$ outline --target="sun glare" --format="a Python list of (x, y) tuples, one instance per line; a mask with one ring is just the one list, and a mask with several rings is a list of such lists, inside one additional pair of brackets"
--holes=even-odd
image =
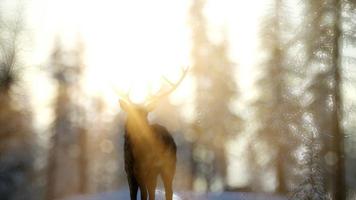
[(103, 94), (113, 92), (112, 88), (114, 87), (124, 91), (131, 90), (133, 100), (138, 101), (142, 101), (148, 93), (149, 89), (155, 90), (160, 85), (162, 76), (170, 77), (174, 79), (180, 72), (180, 68), (189, 64), (189, 34), (187, 26), (187, 7), (182, 1), (178, 2), (159, 0), (149, 1), (142, 1), (134, 0), (132, 1), (106, 1), (98, 3), (89, 3), (84, 0), (82, 4), (78, 4), (78, 9), (85, 10), (77, 23), (87, 48), (86, 59), (88, 70), (87, 82), (86, 85), (89, 91)]
[[(124, 91), (130, 90), (134, 101), (141, 102), (147, 95), (149, 90), (157, 90), (162, 84), (162, 76), (168, 77), (174, 81), (180, 76), (181, 68), (191, 65), (190, 57), (191, 43), (189, 20), (189, 7), (191, 2), (187, 0), (174, 1), (170, 0), (154, 0), (150, 1), (138, 0), (125, 1), (121, 0), (96, 0), (92, 1), (78, 0), (31, 0), (44, 7), (42, 11), (36, 11), (37, 20), (42, 22), (36, 25), (41, 28), (37, 37), (42, 46), (47, 37), (59, 34), (66, 42), (76, 40), (79, 34), (85, 44), (86, 49), (85, 56), (85, 62), (87, 67), (84, 85), (85, 90), (90, 94), (103, 96), (110, 103), (116, 103), (118, 98), (113, 89), (114, 88)], [(244, 86), (247, 81), (245, 74), (251, 74), (252, 59), (256, 46), (252, 41), (251, 37), (255, 37), (256, 31), (254, 26), (257, 20), (253, 11), (259, 12), (254, 2), (246, 3), (224, 0), (219, 1), (209, 0), (204, 11), (209, 23), (208, 34), (213, 41), (221, 40), (221, 30), (225, 30), (230, 44), (230, 57), (232, 61), (239, 60), (240, 69), (238, 78)], [(185, 85), (184, 91), (190, 94), (193, 86)], [(249, 20), (243, 20), (242, 16), (249, 16)], [(38, 53), (37, 57), (42, 58), (44, 54)], [(243, 38), (238, 40), (233, 38)]]
[[(105, 100), (117, 102), (117, 97), (114, 93), (113, 88), (126, 91), (130, 89), (134, 101), (142, 101), (150, 89), (156, 90), (162, 82), (162, 75), (174, 80), (179, 77), (181, 68), (189, 65), (190, 47), (189, 25), (187, 21), (189, 0), (174, 1), (160, 0), (145, 1), (141, 0), (132, 0), (128, 1), (120, 0), (114, 1), (110, 0), (92, 1), (78, 0), (74, 1), (70, 0), (32, 0), (38, 5), (42, 5), (43, 10), (35, 12), (32, 17), (34, 21), (40, 19), (41, 23), (34, 26), (41, 27), (37, 36), (40, 44), (51, 35), (60, 35), (65, 42), (72, 41), (80, 36), (85, 45), (85, 62), (87, 67), (84, 86), (86, 91), (91, 94), (105, 96)], [(45, 56), (39, 52), (34, 62), (40, 63), (40, 59)]]
[[(138, 103), (143, 101), (150, 91), (156, 92), (163, 84), (162, 75), (175, 82), (179, 79), (182, 67), (191, 67), (191, 29), (189, 21), (189, 12), (191, 0), (93, 0), (31, 0), (33, 3), (29, 17), (35, 30), (36, 50), (30, 62), (35, 66), (46, 62), (50, 53), (54, 39), (58, 34), (65, 43), (73, 43), (79, 36), (85, 45), (85, 58), (86, 70), (82, 84), (85, 92), (89, 95), (102, 97), (109, 109), (118, 107), (118, 95), (116, 90), (124, 92), (130, 90), (131, 100)], [(257, 27), (258, 19), (269, 0), (261, 2), (257, 0), (245, 1), (215, 0), (207, 0), (204, 12), (207, 23), (206, 33), (213, 43), (227, 39), (229, 47), (228, 54), (231, 63), (236, 63), (234, 72), (239, 86), (243, 92), (239, 93), (240, 104), (231, 106), (237, 110), (255, 94), (252, 88), (255, 72), (254, 65), (258, 44)], [(32, 74), (33, 89), (38, 115), (37, 123), (42, 127), (46, 128), (51, 122), (52, 110), (49, 106), (54, 89), (48, 84), (43, 84), (47, 79), (38, 79), (35, 70)], [(171, 99), (173, 104), (184, 102), (182, 115), (188, 121), (192, 121), (196, 115), (195, 111), (194, 88), (195, 81), (188, 76), (173, 95)], [(235, 161), (230, 163), (233, 167), (228, 169), (229, 182), (234, 185), (236, 180), (243, 182), (247, 180), (243, 168), (237, 170), (235, 166), (241, 164)], [(42, 73), (42, 78), (49, 74)], [(230, 151), (237, 150), (230, 147)], [(117, 110), (112, 111), (116, 114)]]

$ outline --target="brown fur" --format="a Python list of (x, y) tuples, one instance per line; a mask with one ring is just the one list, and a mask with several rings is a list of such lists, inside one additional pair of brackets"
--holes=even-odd
[(163, 181), (165, 189), (166, 200), (172, 200), (173, 193), (172, 186), (173, 178), (175, 173), (176, 157), (176, 145), (172, 137), (165, 127), (156, 124), (154, 125), (150, 125), (147, 119), (148, 112), (143, 108), (120, 100), (120, 107), (127, 112), (127, 119), (125, 123), (125, 145), (124, 143), (125, 170), (127, 175), (130, 191), (131, 200), (136, 200), (138, 188), (140, 189), (141, 195), (141, 200), (146, 200), (148, 195), (150, 200), (155, 200), (155, 191), (158, 175), (160, 175)]

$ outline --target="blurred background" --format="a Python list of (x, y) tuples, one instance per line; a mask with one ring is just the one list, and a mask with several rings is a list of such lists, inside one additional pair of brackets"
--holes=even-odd
[(94, 194), (128, 188), (123, 161), (123, 124), (126, 116), (120, 109), (116, 90), (131, 91), (131, 98), (137, 103), (143, 102), (149, 93), (166, 87), (162, 77), (175, 81), (180, 77), (182, 67), (189, 66), (189, 73), (177, 90), (169, 97), (161, 100), (156, 110), (149, 115), (150, 122), (166, 126), (174, 137), (178, 147), (177, 171), (174, 182), (174, 191), (207, 192), (247, 192), (277, 195), (295, 199), (356, 199), (356, 2), (352, 0), (259, 0), (241, 1), (217, 0), (130, 0), (0, 0), (0, 199), (53, 200), (83, 194)]

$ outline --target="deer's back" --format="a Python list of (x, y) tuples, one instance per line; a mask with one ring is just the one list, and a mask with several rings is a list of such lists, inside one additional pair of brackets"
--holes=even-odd
[(141, 168), (147, 171), (152, 170), (162, 170), (159, 168), (166, 167), (169, 165), (175, 165), (176, 159), (176, 152), (177, 148), (172, 136), (170, 134), (166, 128), (157, 124), (149, 126), (152, 132), (152, 139), (156, 141), (160, 145), (154, 146), (149, 146), (144, 143), (135, 143), (126, 130), (125, 133), (125, 142), (124, 146), (125, 160), (125, 169), (129, 176), (130, 175), (136, 176), (137, 171), (140, 171)]
[(153, 132), (158, 140), (162, 142), (163, 145), (168, 149), (165, 150), (170, 151), (175, 154), (177, 148), (173, 138), (166, 128), (162, 126), (157, 124), (153, 124), (152, 126), (151, 124), (151, 130), (152, 128)]

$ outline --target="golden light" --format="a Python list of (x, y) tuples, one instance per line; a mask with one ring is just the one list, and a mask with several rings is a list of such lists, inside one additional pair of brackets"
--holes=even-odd
[(33, 57), (35, 63), (41, 63), (45, 54), (50, 51), (51, 40), (59, 34), (64, 42), (72, 43), (80, 36), (86, 45), (85, 62), (87, 67), (84, 85), (85, 89), (89, 94), (102, 96), (109, 102), (117, 102), (117, 96), (112, 89), (113, 87), (123, 90), (131, 89), (133, 100), (140, 101), (148, 94), (148, 88), (157, 89), (162, 81), (161, 77), (165, 76), (175, 81), (180, 75), (180, 68), (189, 65), (190, 49), (190, 36), (188, 20), (188, 10), (189, 0), (174, 1), (158, 0), (147, 1), (139, 0), (132, 0), (128, 1), (118, 0), (87, 1), (83, 0), (32, 0), (32, 10), (30, 18), (36, 30), (37, 43), (39, 48)]
[[(32, 11), (34, 20), (40, 30), (37, 30), (38, 46), (42, 47), (52, 37), (59, 33), (67, 41), (72, 41), (80, 35), (85, 42), (87, 71), (84, 84), (87, 92), (91, 94), (98, 94), (104, 96), (106, 100), (116, 103), (118, 98), (112, 91), (113, 86), (121, 90), (127, 90), (131, 87), (133, 100), (140, 101), (146, 96), (149, 87), (156, 89), (161, 83), (161, 75), (170, 77), (174, 80), (179, 77), (180, 67), (190, 65), (190, 47), (191, 43), (189, 21), (189, 8), (191, 1), (187, 0), (153, 0), (149, 1), (141, 0), (100, 0), (87, 1), (83, 0), (32, 0), (34, 6), (37, 10)], [(238, 78), (245, 86), (249, 84), (245, 74), (251, 74), (251, 67), (256, 44), (256, 13), (261, 11), (259, 4), (253, 1), (250, 3), (225, 0), (209, 0), (204, 10), (208, 23), (208, 35), (214, 41), (221, 39), (221, 30), (225, 29), (230, 45), (230, 57), (233, 61), (238, 60), (241, 67)], [(43, 53), (36, 53), (39, 59), (44, 58)], [(185, 85), (185, 90), (189, 90), (192, 86)], [(49, 46), (44, 51), (48, 52)]]
[[(118, 95), (114, 92), (114, 88), (125, 91), (131, 89), (132, 101), (142, 101), (147, 95), (150, 88), (155, 91), (161, 86), (162, 82), (161, 76), (165, 76), (174, 82), (179, 78), (181, 67), (191, 66), (190, 55), (191, 43), (189, 21), (189, 7), (192, 0), (90, 0), (32, 0), (30, 18), (36, 37), (36, 50), (31, 64), (45, 63), (54, 38), (59, 33), (65, 42), (72, 42), (79, 34), (85, 43), (86, 48), (85, 61), (87, 65), (87, 70), (83, 84), (87, 93), (104, 97), (108, 104), (117, 108)], [(216, 0), (208, 0), (204, 12), (207, 19), (208, 27), (207, 34), (214, 43), (226, 36), (229, 43), (229, 57), (232, 62), (238, 64), (235, 75), (241, 88), (240, 99), (244, 100), (253, 98), (254, 90), (246, 89), (252, 87), (255, 73), (253, 68), (258, 47), (257, 24), (263, 9), (271, 1), (260, 1), (256, 0), (246, 1)], [(33, 94), (38, 107), (46, 107), (41, 109), (35, 109), (39, 112), (37, 122), (42, 124), (47, 123), (52, 111), (44, 105), (49, 105), (51, 89), (49, 85), (41, 83), (46, 82), (45, 73), (40, 77), (34, 71), (32, 82)], [(181, 113), (188, 119), (194, 117), (194, 101), (192, 97), (194, 93), (194, 82), (188, 77), (172, 96), (183, 98), (190, 103), (189, 108)], [(230, 184), (237, 184), (247, 180), (235, 168), (228, 171)], [(229, 162), (230, 166), (241, 166), (241, 161), (231, 158)], [(231, 145), (230, 151), (237, 151), (238, 145)]]
[[(66, 17), (72, 24), (74, 23), (86, 43), (86, 59), (88, 70), (86, 84), (88, 91), (114, 97), (112, 93), (112, 87), (116, 87), (121, 90), (126, 90), (131, 89), (133, 100), (140, 101), (147, 95), (149, 87), (155, 89), (160, 85), (162, 75), (174, 78), (179, 76), (180, 67), (188, 65), (189, 55), (189, 34), (186, 21), (187, 14), (186, 11), (187, 6), (182, 2), (166, 1), (162, 0), (146, 1), (107, 1), (94, 2), (80, 1), (74, 4), (67, 4), (73, 6), (66, 13)], [(73, 26), (66, 24), (70, 30), (73, 30)], [(66, 27), (62, 31), (68, 31)]]

